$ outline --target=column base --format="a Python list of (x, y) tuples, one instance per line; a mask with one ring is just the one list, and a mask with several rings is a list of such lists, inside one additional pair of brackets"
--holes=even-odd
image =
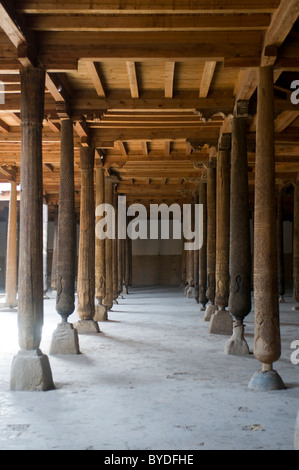
[(188, 287), (187, 292), (186, 291), (187, 298), (193, 298), (191, 299), (195, 298), (195, 291), (194, 287)]
[(107, 321), (108, 319), (107, 309), (106, 305), (102, 304), (99, 304), (95, 306), (95, 311), (94, 320), (97, 321)]
[(285, 300), (283, 296), (280, 296), (279, 301), (279, 303), (285, 303)]
[(11, 369), (10, 387), (12, 391), (46, 391), (55, 389), (53, 381), (52, 374), (48, 357), (41, 352), (38, 348), (37, 350), (20, 350), (16, 356), (14, 356)]
[(2, 305), (4, 306), (2, 307), (10, 310), (14, 309), (18, 307), (18, 303), (17, 301), (13, 302), (7, 302), (7, 301), (3, 304)]
[(295, 426), (294, 443), (295, 450), (299, 450), (299, 413), (298, 411), (297, 418)]
[(211, 334), (226, 335), (232, 335), (233, 329), (233, 321), (232, 317), (229, 312), (223, 309), (221, 309), (214, 313), (211, 318), (210, 323), (209, 333)]
[(265, 371), (261, 370), (256, 372), (255, 372), (250, 381), (247, 387), (252, 390), (263, 391), (278, 390), (287, 389), (278, 373), (274, 370)]
[(242, 356), (249, 355), (250, 353), (248, 345), (244, 337), (244, 325), (235, 325), (233, 328), (233, 334), (232, 336), (227, 342), (224, 349), (225, 353), (231, 355), (235, 355)]
[(79, 345), (78, 334), (78, 330), (74, 329), (72, 324), (67, 322), (62, 322), (57, 325), (57, 329), (53, 332), (49, 355), (68, 355), (80, 354)]
[(74, 327), (78, 332), (78, 334), (99, 333), (101, 331), (100, 330), (97, 322), (93, 320), (78, 320), (80, 321), (74, 323), (73, 325)]
[(217, 305), (213, 304), (209, 304), (206, 308), (204, 318), (205, 321), (210, 321), (210, 320), (212, 316), (218, 309)]

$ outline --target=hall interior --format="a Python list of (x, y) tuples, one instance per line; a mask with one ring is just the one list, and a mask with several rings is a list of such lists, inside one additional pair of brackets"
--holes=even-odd
[[(299, 0), (189, 0), (148, 2), (144, 0), (62, 0), (1, 0), (0, 7), (0, 286), (2, 294), (1, 393), (3, 401), (1, 448), (98, 449), (299, 449), (298, 387), (296, 349), (298, 338), (299, 266), (299, 165), (298, 142), (299, 112)], [(202, 243), (198, 249), (185, 250), (186, 237), (173, 237), (132, 240), (130, 236), (100, 240), (95, 229), (102, 220), (96, 209), (104, 203), (117, 210), (118, 198), (125, 198), (127, 211), (134, 208), (119, 229), (149, 227), (148, 215), (134, 221), (138, 209), (149, 212), (154, 207), (192, 208), (192, 232), (198, 206), (202, 206)], [(58, 422), (62, 431), (57, 439)], [(176, 218), (170, 214), (170, 226)], [(95, 417), (93, 404), (98, 401)]]

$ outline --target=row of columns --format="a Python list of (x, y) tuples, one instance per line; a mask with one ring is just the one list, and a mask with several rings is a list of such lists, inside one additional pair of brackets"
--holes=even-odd
[[(52, 286), (56, 291), (56, 311), (62, 318), (53, 334), (50, 350), (50, 354), (79, 354), (79, 333), (99, 332), (98, 320), (107, 320), (107, 312), (113, 306), (125, 283), (127, 292), (131, 281), (126, 278), (126, 273), (130, 273), (131, 251), (127, 253), (130, 244), (125, 240), (96, 240), (95, 227), (94, 149), (84, 146), (80, 150), (81, 180), (80, 222), (79, 252), (77, 284), (78, 302), (77, 313), (80, 321), (72, 324), (67, 321), (75, 308), (76, 247), (76, 222), (75, 215), (73, 126), (72, 119), (63, 118), (61, 122), (61, 151), (59, 208), (56, 220), (56, 249), (53, 258), (52, 272), (53, 276)], [(18, 301), (18, 321), (20, 350), (13, 360), (11, 370), (11, 390), (49, 390), (54, 388), (52, 373), (48, 357), (41, 352), (40, 347), (43, 322), (43, 300), (45, 289), (43, 271), (46, 235), (43, 236), (43, 221), (49, 221), (43, 207), (42, 152), (42, 127), (44, 112), (43, 101), (45, 81), (45, 71), (41, 68), (25, 68), (20, 71), (21, 83), (21, 118), (22, 124), (21, 187), (19, 252)], [(10, 242), (8, 249), (8, 259), (16, 258), (16, 187), (12, 183), (8, 237)], [(103, 170), (99, 167), (96, 171), (96, 203), (113, 203), (114, 185), (108, 179), (104, 182)], [(7, 271), (7, 301), (11, 306), (15, 306), (16, 290), (16, 275), (9, 264)], [(129, 266), (125, 270), (124, 263)], [(98, 304), (96, 309), (95, 298)]]
[[(207, 241), (199, 252), (199, 268), (198, 291), (206, 293), (198, 299), (204, 308), (207, 297), (209, 303), (205, 311), (204, 319), (210, 322), (209, 333), (216, 334), (232, 335), (225, 347), (227, 354), (249, 355), (249, 349), (244, 336), (244, 318), (251, 312), (251, 253), (246, 130), (246, 118), (236, 114), (231, 120), (231, 151), (220, 144), (217, 155), (217, 165), (211, 163), (207, 168), (207, 182), (199, 182), (199, 202), (207, 205), (207, 220), (204, 219), (204, 231), (207, 235)], [(256, 148), (254, 220), (254, 245), (253, 274), (255, 317), (254, 354), (261, 364), (261, 370), (256, 373), (249, 382), (249, 388), (258, 389), (280, 389), (285, 387), (281, 378), (273, 368), (273, 364), (280, 358), (279, 300), (283, 301), (284, 292), (281, 205), (281, 192), (276, 206), (274, 130), (274, 112), (273, 71), (271, 67), (262, 67), (259, 72)], [(294, 194), (293, 270), (294, 276), (294, 298), (298, 303), (299, 215), (299, 186), (297, 178)], [(186, 272), (192, 271), (187, 264), (194, 259), (189, 253), (186, 257)]]
[[(53, 335), (51, 352), (55, 354), (66, 336), (74, 354), (79, 352), (78, 333), (99, 332), (96, 314), (102, 319), (107, 319), (107, 311), (111, 309), (124, 283), (128, 289), (130, 271), (130, 241), (126, 250), (121, 240), (106, 239), (104, 245), (95, 241), (94, 154), (90, 147), (82, 147), (80, 152), (81, 178), (80, 231), (77, 289), (79, 322), (71, 326), (67, 320), (74, 310), (76, 245), (75, 238), (73, 133), (71, 119), (63, 119), (61, 130), (61, 169), (60, 200), (58, 216), (56, 279), (57, 294), (56, 308), (62, 319)], [(194, 266), (188, 273), (190, 286), (199, 280), (198, 300), (204, 305), (210, 301), (207, 311), (213, 310), (210, 320), (210, 332), (224, 334), (232, 329), (232, 318), (226, 307), (235, 318), (234, 334), (227, 349), (232, 351), (236, 344), (247, 350), (243, 334), (243, 320), (250, 310), (250, 253), (246, 137), (245, 119), (236, 117), (232, 120), (232, 159), (230, 164), (230, 152), (225, 148), (219, 148), (216, 170), (212, 165), (207, 171), (207, 189), (200, 185), (199, 202), (206, 202), (207, 216), (206, 254), (187, 252), (188, 258), (195, 260), (196, 272), (194, 277)], [(11, 388), (15, 390), (34, 389), (49, 389), (54, 387), (49, 360), (40, 350), (41, 333), (43, 322), (43, 264), (42, 207), (43, 203), (42, 182), (42, 149), (43, 93), (46, 73), (40, 68), (26, 68), (21, 70), (21, 104), (22, 138), (20, 228), (19, 284), (18, 314), (20, 351), (13, 360), (11, 376)], [(267, 387), (282, 388), (283, 383), (271, 365), (280, 358), (280, 345), (277, 272), (275, 186), (273, 110), (273, 72), (271, 67), (260, 68), (257, 127), (254, 250), (255, 343), (254, 352), (263, 368), (252, 378), (251, 388)], [(107, 179), (103, 185), (103, 174), (96, 169), (97, 201), (114, 204), (113, 183)], [(298, 280), (298, 217), (294, 221), (294, 281)], [(295, 207), (298, 202), (298, 180), (295, 189)], [(205, 275), (202, 262), (204, 258), (208, 267)], [(95, 259), (100, 268), (96, 275)], [(202, 289), (206, 281), (208, 288)], [(232, 187), (230, 191), (230, 171)], [(298, 288), (295, 295), (298, 300)]]

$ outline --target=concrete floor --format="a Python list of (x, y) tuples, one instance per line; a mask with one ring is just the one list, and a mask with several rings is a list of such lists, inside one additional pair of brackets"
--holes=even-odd
[[(48, 392), (10, 392), (9, 387), (11, 361), (18, 349), (16, 312), (2, 310), (0, 338), (0, 449), (15, 450), (29, 449), (40, 450), (184, 450), (255, 450), (294, 450), (294, 427), (299, 406), (299, 366), (291, 363), (291, 342), (299, 339), (299, 312), (292, 311), (292, 300), (289, 296), (281, 307), (282, 356), (275, 366), (288, 388), (282, 391), (260, 392), (249, 390), (247, 385), (254, 372), (259, 369), (259, 364), (252, 354), (247, 357), (227, 356), (223, 350), (228, 337), (208, 334), (208, 325), (194, 300), (187, 299), (179, 289), (134, 289), (109, 312), (109, 321), (100, 323), (101, 334), (80, 335), (81, 354), (77, 356), (49, 356), (56, 389)], [(52, 333), (60, 319), (55, 308), (54, 296), (45, 301), (45, 317), (41, 350), (48, 355)], [(252, 312), (246, 319), (246, 337), (251, 350), (253, 346), (254, 316)], [(78, 318), (75, 313), (70, 318), (73, 323)]]

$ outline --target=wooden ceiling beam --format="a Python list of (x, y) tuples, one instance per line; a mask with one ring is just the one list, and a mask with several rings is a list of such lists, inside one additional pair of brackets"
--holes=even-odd
[(37, 66), (39, 62), (36, 52), (35, 41), (30, 30), (27, 29), (21, 16), (17, 13), (12, 4), (13, 3), (6, 0), (2, 0), (0, 4), (0, 26), (11, 42), (17, 50), (17, 57), (23, 66)]
[(27, 15), (27, 26), (34, 31), (84, 31), (88, 32), (130, 31), (169, 31), (174, 29), (177, 31), (215, 31), (223, 30), (228, 31), (239, 30), (241, 26), (243, 30), (264, 30), (269, 26), (271, 18), (270, 13), (254, 13), (250, 15), (246, 15), (242, 12), (241, 14), (201, 14), (182, 14), (178, 15), (167, 13), (162, 15), (150, 13), (142, 16), (138, 14), (122, 14), (114, 15), (110, 14), (102, 15), (93, 14), (93, 16), (81, 14), (65, 15), (50, 14), (44, 15)]
[(156, 13), (209, 13), (211, 14), (236, 13), (273, 12), (279, 5), (279, 0), (250, 0), (233, 0), (227, 1), (219, 0), (215, 0), (208, 2), (205, 0), (198, 0), (195, 2), (192, 0), (181, 0), (174, 2), (171, 0), (166, 0), (153, 2), (149, 1), (136, 3), (134, 0), (125, 0), (120, 3), (119, 0), (101, 1), (93, 1), (91, 6), (90, 1), (84, 0), (66, 0), (59, 2), (52, 0), (47, 0), (47, 2), (37, 2), (33, 0), (16, 0), (15, 5), (16, 9), (22, 13), (35, 14), (55, 14), (59, 13), (64, 14), (91, 14), (91, 7), (94, 14), (109, 14)]
[(167, 61), (165, 64), (165, 77), (164, 94), (165, 98), (173, 98), (174, 75), (175, 69), (175, 62), (173, 61)]
[(199, 95), (200, 98), (206, 98), (208, 95), (209, 91), (213, 78), (215, 70), (217, 63), (216, 61), (207, 61), (205, 64), (203, 73), (200, 86)]
[(139, 93), (138, 82), (137, 78), (136, 65), (134, 61), (126, 61), (126, 66), (129, 82), (130, 89), (132, 98), (139, 98)]
[(278, 49), (283, 43), (287, 36), (290, 32), (299, 15), (299, 0), (282, 0), (279, 6), (273, 15), (271, 23), (265, 35), (262, 54), (261, 63), (262, 66), (272, 65), (275, 63), (278, 53)]
[(101, 76), (98, 64), (96, 62), (90, 61), (86, 61), (85, 64), (88, 73), (92, 81), (98, 96), (103, 99), (106, 95)]

